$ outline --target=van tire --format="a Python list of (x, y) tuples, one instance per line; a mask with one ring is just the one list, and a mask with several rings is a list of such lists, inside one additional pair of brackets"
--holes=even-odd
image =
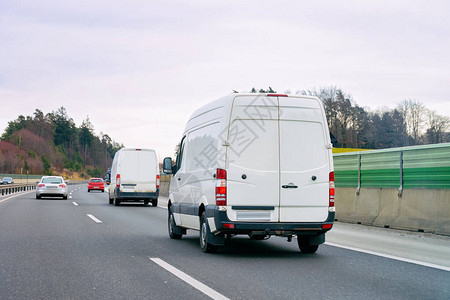
[(309, 239), (307, 238), (302, 238), (299, 236), (297, 236), (297, 240), (299, 248), (301, 252), (301, 253), (310, 254), (315, 253), (318, 249), (319, 245), (310, 245), (309, 243)]
[(158, 205), (158, 199), (152, 199), (152, 206), (155, 207)]
[(175, 229), (178, 229), (174, 219), (173, 214), (170, 208), (169, 207), (168, 214), (168, 229), (169, 235), (171, 239), (178, 239), (178, 240), (182, 238), (182, 234), (179, 234), (175, 233)]
[(113, 202), (114, 206), (119, 206), (120, 204), (120, 203), (119, 199), (115, 196), (114, 195)]
[(109, 201), (110, 206), (112, 203), (113, 205), (113, 198), (112, 198), (109, 196), (108, 195)]
[(217, 246), (213, 245), (208, 242), (208, 236), (210, 233), (210, 231), (205, 213), (203, 213), (200, 219), (200, 244), (201, 250), (205, 253), (215, 253), (217, 250)]

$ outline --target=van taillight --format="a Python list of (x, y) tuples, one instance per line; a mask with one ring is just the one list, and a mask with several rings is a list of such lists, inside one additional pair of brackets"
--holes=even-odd
[(331, 229), (332, 228), (332, 224), (323, 224), (322, 227), (322, 229)]
[(219, 206), (225, 206), (227, 203), (227, 183), (227, 179), (226, 170), (221, 169), (217, 169), (216, 174), (216, 185), (215, 189), (216, 195), (216, 205)]
[(116, 179), (116, 187), (118, 187), (119, 189), (120, 185), (120, 174), (117, 174)]
[(159, 189), (160, 185), (160, 175), (156, 175), (156, 188)]
[(335, 195), (335, 190), (334, 175), (334, 171), (329, 173), (329, 207), (334, 207)]

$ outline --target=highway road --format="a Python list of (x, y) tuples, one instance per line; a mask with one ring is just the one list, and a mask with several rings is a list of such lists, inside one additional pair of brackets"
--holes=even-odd
[(347, 224), (337, 223), (327, 237), (327, 244), (320, 246), (317, 254), (300, 254), (296, 241), (289, 243), (284, 238), (274, 237), (264, 241), (252, 241), (245, 237), (236, 237), (216, 254), (201, 253), (197, 231), (190, 231), (180, 240), (171, 240), (167, 233), (167, 212), (164, 207), (165, 199), (160, 199), (160, 207), (145, 206), (141, 204), (126, 204), (116, 207), (108, 204), (107, 193), (95, 192), (88, 193), (86, 185), (71, 186), (69, 199), (35, 199), (34, 191), (13, 196), (0, 197), (0, 299), (249, 299), (450, 299), (450, 237)]

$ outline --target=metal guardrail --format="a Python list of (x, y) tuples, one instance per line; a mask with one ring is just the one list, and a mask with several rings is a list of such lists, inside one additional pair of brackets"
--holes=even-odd
[(0, 194), (1, 196), (19, 192), (33, 190), (36, 188), (36, 184), (32, 183), (27, 183), (23, 184), (10, 184), (0, 185)]
[[(20, 192), (35, 190), (36, 188), (36, 183), (20, 183), (18, 184), (8, 184), (0, 185), (0, 196), (2, 196)], [(71, 180), (66, 182), (67, 185), (71, 185), (84, 184), (88, 183), (88, 180), (79, 180), (75, 181)]]

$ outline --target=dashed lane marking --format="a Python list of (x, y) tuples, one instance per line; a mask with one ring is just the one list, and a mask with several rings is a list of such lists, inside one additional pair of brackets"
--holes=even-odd
[(87, 214), (87, 216), (93, 220), (94, 222), (98, 223), (102, 223), (102, 221), (95, 217), (95, 216), (91, 214)]
[(189, 284), (193, 287), (202, 292), (211, 298), (217, 300), (221, 300), (230, 299), (214, 290), (202, 283), (187, 274), (176, 268), (159, 258), (150, 258), (152, 261), (168, 271), (182, 280)]

